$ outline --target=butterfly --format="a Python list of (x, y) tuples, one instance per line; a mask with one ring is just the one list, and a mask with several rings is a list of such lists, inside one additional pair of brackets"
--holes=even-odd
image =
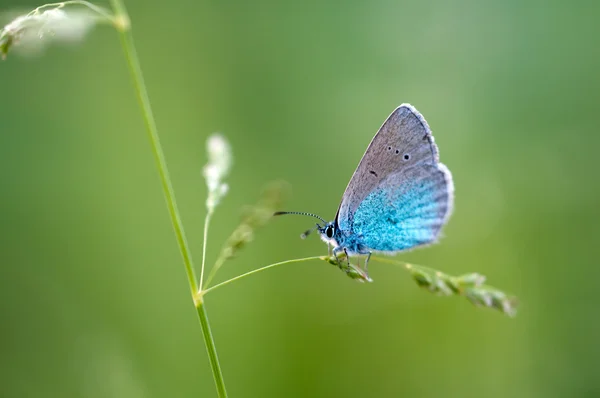
[(439, 153), (429, 126), (422, 115), (411, 104), (402, 104), (393, 111), (380, 128), (367, 148), (343, 195), (334, 220), (330, 222), (313, 213), (279, 211), (274, 215), (297, 214), (318, 218), (322, 223), (301, 235), (304, 239), (311, 231), (318, 230), (322, 240), (333, 248), (333, 254), (339, 263), (338, 255), (343, 252), (349, 261), (350, 256), (359, 255), (366, 256), (364, 268), (366, 273), (371, 253), (393, 254), (436, 242), (452, 211), (454, 198), (454, 186), (450, 170), (439, 161)]

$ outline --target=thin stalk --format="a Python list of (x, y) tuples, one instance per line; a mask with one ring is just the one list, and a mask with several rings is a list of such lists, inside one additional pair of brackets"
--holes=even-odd
[(204, 283), (204, 287), (200, 284), (200, 289), (204, 290), (205, 291), (206, 290), (206, 286), (208, 286), (216, 274), (217, 272), (224, 263), (226, 258), (221, 254), (217, 259), (215, 263), (212, 267)]
[(142, 112), (148, 136), (161, 182), (169, 213), (187, 275), (189, 285), (203, 333), (205, 345), (207, 350), (218, 394), (222, 398), (227, 396), (224, 382), (218, 359), (216, 350), (204, 304), (202, 300), (196, 298), (198, 286), (190, 250), (186, 239), (184, 230), (177, 206), (174, 191), (172, 187), (164, 154), (160, 142), (157, 129), (139, 61), (132, 36), (129, 17), (124, 4), (122, 0), (110, 0), (115, 14), (115, 27), (119, 31), (124, 51), (132, 77), (136, 93)]
[(203, 295), (218, 288), (251, 275), (264, 271), (271, 268), (286, 264), (295, 263), (313, 260), (321, 260), (324, 258), (321, 256), (314, 256), (305, 258), (288, 260), (268, 265), (248, 272), (237, 276), (225, 281), (215, 285), (202, 291), (202, 295)]
[(200, 280), (199, 284), (199, 288), (202, 288), (205, 268), (206, 259), (207, 243), (208, 227), (209, 229), (210, 220), (212, 215), (212, 211), (208, 210), (205, 220), (204, 226), (203, 237), (203, 247), (201, 267)]
[[(376, 256), (372, 256), (371, 259), (377, 262), (386, 263), (395, 265), (402, 266), (408, 269), (411, 265), (412, 264), (406, 263), (408, 262), (400, 261), (383, 257)], [(436, 270), (430, 269), (434, 272)], [(425, 268), (427, 267), (422, 267)]]
[(99, 7), (87, 1), (79, 0), (73, 0), (69, 1), (45, 4), (31, 11), (28, 15), (34, 15), (47, 8), (55, 8), (59, 9), (67, 6), (74, 5), (80, 5), (86, 7), (108, 19), (112, 19), (112, 16), (101, 7)]

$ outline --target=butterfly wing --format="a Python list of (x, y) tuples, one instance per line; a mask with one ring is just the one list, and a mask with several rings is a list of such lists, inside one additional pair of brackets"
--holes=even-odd
[(453, 198), (453, 185), (450, 172), (444, 165), (439, 163), (438, 150), (426, 121), (416, 109), (410, 105), (404, 103), (389, 116), (371, 142), (361, 160), (346, 189), (336, 217), (339, 229), (357, 236), (357, 252), (380, 251), (398, 251), (435, 241), (452, 210)]

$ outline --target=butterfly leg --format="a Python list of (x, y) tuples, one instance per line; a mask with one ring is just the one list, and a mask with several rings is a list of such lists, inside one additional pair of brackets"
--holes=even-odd
[(343, 249), (343, 250), (346, 256), (347, 262), (348, 267), (350, 267), (350, 262), (349, 255), (346, 248)]
[(340, 262), (340, 261), (337, 255), (341, 250), (340, 246), (333, 248), (332, 253), (335, 258), (339, 266)]
[[(349, 254), (346, 248), (342, 248), (338, 246), (333, 249), (333, 255), (335, 256), (337, 264), (338, 267), (347, 274), (353, 273), (357, 269), (352, 265), (351, 265), (349, 257)], [(346, 257), (346, 264), (342, 263), (337, 255), (337, 254), (341, 252), (343, 251)]]

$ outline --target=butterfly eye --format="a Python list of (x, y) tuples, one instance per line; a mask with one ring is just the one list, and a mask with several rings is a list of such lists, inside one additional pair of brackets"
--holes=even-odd
[(407, 161), (410, 159), (410, 155), (407, 153), (408, 154), (404, 154), (403, 158), (406, 162)]
[(332, 238), (334, 233), (333, 228), (332, 226), (328, 226), (326, 230), (326, 235), (328, 238)]

